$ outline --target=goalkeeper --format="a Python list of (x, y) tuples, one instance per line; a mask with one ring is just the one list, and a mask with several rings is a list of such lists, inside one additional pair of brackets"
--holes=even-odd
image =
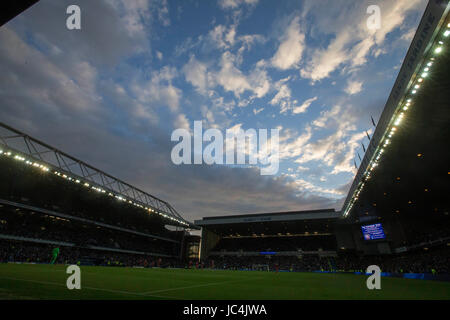
[(59, 254), (59, 248), (57, 247), (53, 249), (52, 252), (52, 257), (51, 264), (54, 264)]

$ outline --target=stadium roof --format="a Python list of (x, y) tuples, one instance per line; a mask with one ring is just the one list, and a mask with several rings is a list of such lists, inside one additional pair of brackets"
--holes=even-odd
[(119, 201), (127, 202), (131, 205), (141, 208), (147, 212), (158, 214), (167, 219), (171, 224), (180, 225), (185, 227), (198, 229), (199, 228), (182, 218), (180, 214), (168, 203), (119, 179), (100, 170), (57, 149), (1, 122), (0, 123), (0, 154), (8, 155), (28, 165), (34, 166), (72, 182), (81, 184), (87, 187), (115, 198)]
[(341, 216), (340, 212), (337, 212), (333, 209), (325, 209), (321, 210), (294, 211), (286, 212), (266, 213), (252, 214), (236, 215), (224, 216), (206, 217), (201, 220), (196, 220), (194, 223), (199, 226), (206, 227), (213, 227), (217, 228), (223, 225), (226, 229), (228, 225), (244, 225), (245, 229), (247, 225), (260, 224), (265, 224), (269, 223), (273, 225), (277, 223), (302, 223), (306, 221), (317, 220), (323, 220), (336, 219)]
[(272, 213), (215, 217), (204, 218), (203, 220), (195, 221), (196, 224), (223, 237), (257, 237), (280, 236), (310, 236), (330, 234), (333, 232), (334, 226), (341, 215), (332, 209), (322, 210)]
[[(448, 94), (449, 90), (448, 86), (444, 86), (443, 91), (438, 89), (448, 78), (449, 72), (441, 72), (443, 68), (448, 68), (448, 41), (450, 37), (449, 13), (450, 5), (448, 1), (433, 0), (429, 2), (403, 63), (372, 138), (353, 182), (342, 209), (343, 216), (347, 217), (352, 211), (353, 206), (359, 201), (365, 188), (369, 185), (370, 179), (372, 186), (377, 185), (379, 191), (383, 190), (382, 195), (389, 194), (388, 188), (392, 187), (399, 180), (414, 176), (405, 187), (404, 193), (408, 192), (408, 186), (412, 188), (418, 184), (422, 190), (429, 189), (425, 186), (428, 180), (432, 180), (435, 175), (448, 175)], [(437, 164), (442, 162), (442, 158), (447, 160), (446, 164), (438, 169)], [(425, 162), (418, 163), (416, 158), (426, 159)], [(440, 185), (443, 191), (449, 189), (444, 185)], [(401, 193), (397, 192), (397, 197), (401, 197)], [(394, 174), (395, 180), (391, 180)], [(441, 60), (446, 60), (443, 64)]]

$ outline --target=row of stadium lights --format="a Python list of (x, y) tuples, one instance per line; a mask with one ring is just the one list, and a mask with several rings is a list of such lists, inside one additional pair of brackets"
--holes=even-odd
[[(405, 116), (405, 112), (410, 108), (412, 102), (412, 98), (408, 98), (399, 113), (389, 131), (388, 127), (388, 133), (382, 141), (383, 146), (379, 151), (375, 158), (371, 160), (367, 169), (364, 175), (366, 178), (355, 191), (353, 195), (349, 205), (344, 213), (344, 218), (348, 215), (354, 204), (357, 200), (365, 185), (364, 181), (370, 179), (373, 170), (377, 166), (384, 151), (384, 148), (390, 144), (392, 136), (394, 135), (397, 130), (397, 128), (400, 124)], [(417, 80), (413, 85), (413, 89), (410, 91), (411, 95), (415, 95), (426, 77), (427, 77), (430, 70), (430, 68), (433, 64), (435, 60), (433, 56), (426, 64), (421, 73), (419, 78)], [(443, 49), (444, 42), (440, 39), (434, 49), (434, 54), (439, 54)], [(450, 22), (443, 34), (445, 38), (449, 37), (450, 33)]]
[[(179, 220), (164, 213), (151, 208), (145, 207), (142, 205), (127, 199), (123, 196), (118, 194), (114, 194), (108, 191), (108, 196), (115, 197), (118, 201), (128, 202), (128, 203), (145, 210), (149, 213), (156, 213), (163, 217), (187, 226), (189, 225), (186, 222)], [(28, 165), (39, 169), (45, 172), (49, 172), (50, 168), (40, 163), (27, 160), (26, 158), (18, 154), (13, 156), (15, 160), (23, 162)], [(82, 183), (82, 181), (76, 178), (73, 178), (65, 174), (61, 173), (57, 171), (52, 172), (58, 176), (71, 182), (78, 184)], [(84, 182), (82, 185), (87, 188), (89, 188), (98, 192), (106, 194), (106, 190), (89, 184), (88, 182)], [(0, 156), (3, 155), (8, 157), (12, 156), (12, 151), (4, 151), (0, 149)]]

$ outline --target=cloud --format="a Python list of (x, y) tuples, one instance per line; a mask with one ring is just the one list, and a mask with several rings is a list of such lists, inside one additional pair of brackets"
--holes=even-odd
[(344, 90), (347, 94), (352, 95), (356, 94), (362, 91), (362, 81), (352, 80), (350, 80), (347, 82), (347, 86)]
[(210, 75), (214, 80), (209, 83), (214, 84), (218, 84), (226, 91), (232, 92), (238, 99), (245, 91), (249, 91), (253, 93), (253, 97), (250, 97), (249, 101), (255, 98), (260, 98), (264, 96), (268, 93), (271, 86), (271, 82), (268, 74), (266, 70), (257, 63), (247, 76), (236, 66), (236, 56), (227, 51), (222, 54), (220, 65), (220, 69), (217, 71), (211, 71)]
[[(3, 27), (0, 31), (0, 56), (2, 63), (0, 67), (2, 75), (0, 82), (4, 98), (9, 100), (8, 104), (15, 104), (14, 99), (24, 95), (24, 91), (28, 91), (28, 97), (37, 101), (43, 106), (43, 112), (48, 111), (57, 112), (60, 116), (67, 115), (77, 111), (92, 112), (98, 111), (98, 102), (100, 98), (97, 94), (96, 89), (97, 69), (86, 61), (77, 61), (67, 60), (65, 65), (60, 66), (53, 63), (39, 51), (29, 46), (13, 31), (7, 27)], [(29, 88), (26, 90), (16, 90), (19, 88)]]
[(227, 27), (224, 25), (217, 25), (208, 33), (208, 37), (207, 38), (216, 48), (221, 49), (226, 49), (233, 45), (234, 41), (235, 30), (234, 27), (230, 27), (230, 29), (227, 33)]
[(181, 97), (181, 90), (176, 87), (172, 84), (172, 80), (177, 76), (177, 72), (175, 68), (166, 66), (161, 69), (161, 70), (153, 72), (149, 81), (136, 81), (131, 85), (131, 89), (140, 103), (145, 104), (152, 104), (156, 106), (163, 106), (168, 107), (170, 111), (174, 113), (178, 111)]
[(292, 183), (292, 186), (300, 189), (301, 190), (306, 190), (312, 193), (324, 194), (328, 194), (336, 196), (341, 196), (345, 194), (340, 190), (339, 189), (325, 188), (315, 185), (314, 184), (303, 179), (297, 178), (299, 179), (294, 179)]
[(297, 157), (302, 154), (304, 146), (309, 142), (312, 136), (312, 131), (310, 126), (307, 126), (302, 134), (300, 135), (289, 130), (287, 130), (280, 136), (279, 141), (279, 159), (288, 159)]
[(186, 115), (181, 113), (177, 115), (175, 120), (174, 123), (174, 128), (178, 129), (179, 128), (185, 129), (191, 132), (189, 120), (187, 119)]
[(401, 39), (409, 43), (410, 42), (411, 42), (416, 32), (416, 28), (411, 28), (410, 30), (405, 33), (401, 36)]
[(317, 100), (317, 97), (315, 97), (305, 100), (301, 106), (297, 106), (293, 108), (293, 113), (296, 114), (302, 113), (306, 112), (309, 107), (312, 103), (313, 102)]
[(190, 58), (188, 63), (182, 69), (185, 76), (186, 81), (193, 85), (197, 89), (200, 94), (206, 94), (208, 88), (210, 84), (210, 80), (207, 72), (207, 68), (206, 64), (202, 63), (196, 59), (193, 54)]
[(241, 94), (246, 90), (250, 90), (251, 87), (247, 79), (238, 68), (234, 65), (234, 57), (231, 53), (227, 51), (222, 55), (221, 62), (221, 68), (217, 75), (217, 83), (221, 85), (226, 91), (230, 91), (234, 93), (237, 98)]
[(329, 121), (334, 119), (341, 113), (341, 109), (342, 109), (340, 105), (334, 105), (331, 109), (324, 111), (321, 112), (320, 116), (313, 121), (312, 124), (317, 127), (324, 128)]
[[(329, 24), (324, 26), (325, 22), (318, 25), (316, 32), (322, 31), (335, 37), (325, 48), (314, 48), (309, 50), (307, 62), (300, 71), (300, 76), (310, 79), (314, 82), (329, 77), (331, 73), (339, 68), (343, 67), (350, 71), (365, 64), (369, 55), (379, 53), (384, 43), (386, 36), (400, 26), (401, 26), (407, 15), (412, 10), (416, 10), (424, 4), (419, 0), (404, 1), (385, 1), (380, 3), (381, 11), (381, 28), (377, 30), (366, 28), (366, 22), (367, 16), (366, 14), (367, 2), (360, 2), (350, 10), (344, 11), (336, 3), (328, 2), (326, 5), (320, 1), (320, 6), (324, 10), (312, 10), (311, 12), (316, 15), (317, 21), (325, 21)], [(318, 4), (314, 3), (310, 7), (317, 7)]]
[(255, 5), (260, 1), (258, 0), (219, 0), (219, 6), (224, 9), (235, 9), (241, 6), (242, 5)]
[(275, 95), (269, 102), (271, 105), (280, 107), (280, 114), (284, 114), (290, 111), (294, 114), (298, 114), (306, 112), (309, 107), (318, 97), (314, 97), (306, 100), (300, 105), (298, 105), (298, 100), (292, 98), (292, 93), (287, 83), (290, 79), (290, 77), (282, 79), (275, 83), (274, 88), (278, 91)]
[[(326, 136), (315, 140), (311, 138), (304, 144), (299, 152), (295, 162), (301, 165), (314, 161), (321, 163), (332, 168), (330, 174), (337, 174), (342, 172), (355, 174), (355, 170), (352, 164), (356, 150), (359, 146), (361, 141), (366, 137), (365, 131), (357, 130), (355, 124), (355, 116), (351, 113), (352, 106), (347, 106), (344, 108), (339, 105), (335, 105), (330, 110), (322, 111), (319, 117), (312, 121), (312, 125), (316, 130), (327, 130), (331, 133)], [(345, 118), (341, 117), (341, 114), (347, 114)]]
[(302, 55), (304, 48), (305, 35), (300, 32), (300, 26), (299, 21), (300, 17), (295, 17), (291, 22), (286, 31), (286, 34), (282, 36), (281, 42), (275, 54), (271, 60), (273, 66), (279, 69), (284, 70), (289, 69), (296, 66), (299, 62), (302, 57)]
[(253, 111), (254, 115), (256, 115), (263, 111), (265, 109), (263, 107), (258, 109), (256, 108), (254, 108)]

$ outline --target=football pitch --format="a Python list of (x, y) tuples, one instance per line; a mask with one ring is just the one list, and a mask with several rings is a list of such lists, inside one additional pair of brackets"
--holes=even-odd
[(450, 282), (443, 282), (381, 277), (381, 290), (368, 290), (366, 286), (367, 276), (347, 274), (334, 274), (279, 272), (234, 271), (182, 269), (151, 269), (81, 266), (81, 290), (67, 290), (66, 281), (69, 276), (66, 272), (66, 266), (60, 265), (8, 264), (0, 264), (0, 299), (74, 299), (78, 300), (141, 299), (203, 299), (239, 300), (252, 299), (259, 300), (338, 299), (450, 299)]

